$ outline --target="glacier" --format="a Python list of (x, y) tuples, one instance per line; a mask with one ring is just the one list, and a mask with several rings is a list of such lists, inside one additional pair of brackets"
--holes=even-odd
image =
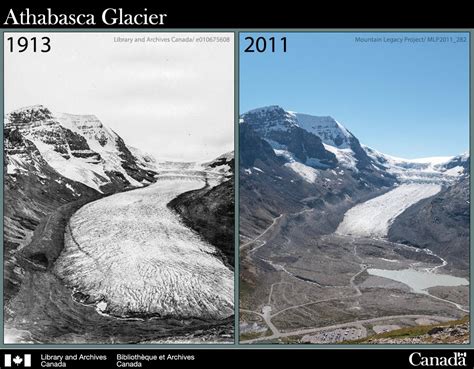
[(113, 195), (88, 204), (75, 213), (70, 220), (65, 237), (65, 247), (55, 264), (55, 273), (77, 291), (89, 296), (89, 301), (94, 303), (98, 312), (122, 318), (154, 316), (184, 318), (222, 319), (233, 315), (234, 274), (217, 256), (216, 249), (183, 224), (177, 214), (167, 207), (168, 202), (181, 193), (203, 187), (205, 183), (205, 177), (196, 175), (195, 171), (180, 171), (178, 176), (170, 170), (150, 186)]
[(339, 225), (336, 231), (337, 234), (361, 237), (383, 238), (387, 236), (389, 228), (395, 218), (412, 205), (425, 198), (433, 196), (441, 190), (442, 186), (438, 184), (411, 183), (398, 186), (382, 195), (357, 205), (353, 207), (346, 212), (343, 220)]

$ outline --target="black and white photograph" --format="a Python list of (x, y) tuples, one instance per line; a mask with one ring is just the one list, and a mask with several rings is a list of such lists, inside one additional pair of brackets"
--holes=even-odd
[[(52, 33), (4, 33), (4, 40), (4, 271), (4, 344), (30, 344), (115, 344), (234, 343), (234, 33), (202, 33), (56, 32)], [(51, 49), (47, 53), (35, 52), (30, 48), (21, 53), (7, 52), (9, 36), (19, 45), (34, 38)]]

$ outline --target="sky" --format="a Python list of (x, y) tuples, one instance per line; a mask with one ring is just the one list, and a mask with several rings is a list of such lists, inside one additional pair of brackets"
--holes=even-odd
[[(199, 161), (212, 159), (233, 149), (234, 117), (234, 63), (233, 34), (224, 34), (230, 37), (230, 42), (213, 43), (158, 42), (132, 43), (114, 42), (114, 37), (185, 37), (187, 34), (153, 33), (52, 33), (34, 35), (41, 37), (46, 35), (51, 38), (51, 53), (16, 52), (11, 54), (5, 41), (5, 113), (20, 107), (41, 104), (55, 112), (96, 115), (103, 123), (122, 137), (127, 144), (152, 154), (159, 160)], [(214, 33), (194, 36), (221, 36)], [(5, 38), (13, 35), (5, 33)]]
[[(262, 106), (279, 105), (285, 109), (314, 115), (331, 116), (346, 127), (363, 143), (387, 154), (407, 158), (456, 155), (469, 150), (469, 45), (461, 38), (470, 36), (465, 33), (319, 33), (253, 34), (243, 33), (240, 37), (240, 113)], [(249, 43), (243, 39), (249, 35), (275, 37), (277, 41), (282, 37), (287, 37), (287, 52), (283, 53), (277, 42), (277, 52), (253, 53), (242, 52)], [(452, 37), (446, 42), (409, 42), (403, 37)], [(357, 35), (364, 38), (382, 37), (382, 42), (356, 42)], [(400, 38), (404, 39), (402, 43), (392, 42), (388, 38)]]

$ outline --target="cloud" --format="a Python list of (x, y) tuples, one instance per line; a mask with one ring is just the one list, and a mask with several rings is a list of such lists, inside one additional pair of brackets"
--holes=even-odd
[[(155, 155), (157, 159), (204, 160), (211, 159), (232, 148), (233, 142), (234, 96), (233, 43), (138, 43), (128, 44), (114, 42), (115, 33), (54, 33), (46, 35), (51, 38), (52, 50), (50, 54), (5, 54), (5, 105), (7, 111), (25, 105), (42, 104), (56, 111), (83, 114), (94, 114), (132, 145)], [(144, 33), (136, 34), (122, 33), (120, 37), (157, 36)], [(177, 34), (160, 34), (161, 37), (170, 37)]]

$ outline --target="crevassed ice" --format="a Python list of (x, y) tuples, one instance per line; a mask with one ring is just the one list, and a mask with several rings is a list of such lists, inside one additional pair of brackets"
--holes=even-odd
[(164, 179), (148, 187), (118, 194), (90, 203), (82, 208), (71, 218), (65, 237), (65, 248), (56, 262), (55, 271), (69, 285), (90, 296), (95, 303), (105, 302), (107, 307), (104, 312), (115, 316), (154, 315), (188, 318), (193, 317), (219, 319), (233, 315), (233, 273), (221, 260), (214, 256), (215, 248), (200, 238), (195, 232), (184, 226), (176, 214), (165, 205), (180, 193), (203, 187), (203, 180)]

